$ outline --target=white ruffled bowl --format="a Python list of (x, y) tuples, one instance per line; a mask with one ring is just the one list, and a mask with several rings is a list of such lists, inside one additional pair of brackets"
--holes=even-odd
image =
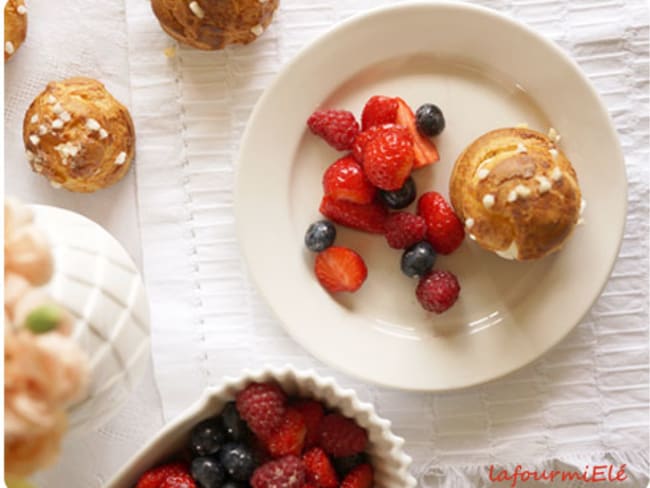
[(45, 289), (57, 302), (66, 307), (75, 319), (73, 337), (90, 358), (91, 370), (90, 386), (87, 396), (71, 408), (69, 415), (70, 430), (75, 432), (94, 430), (108, 422), (122, 407), (142, 376), (149, 358), (149, 307), (141, 277), (134, 263), (120, 243), (103, 228), (87, 218), (71, 211), (44, 205), (32, 205), (36, 225), (46, 232), (54, 256), (54, 274)]
[(403, 439), (394, 435), (390, 429), (390, 422), (379, 417), (371, 404), (360, 401), (353, 390), (341, 388), (332, 378), (318, 376), (314, 370), (298, 371), (289, 366), (279, 368), (267, 368), (255, 371), (245, 370), (240, 378), (225, 377), (220, 387), (207, 389), (199, 400), (176, 419), (169, 424), (151, 441), (107, 484), (104, 488), (132, 488), (143, 473), (150, 468), (168, 459), (187, 445), (189, 433), (193, 426), (202, 420), (217, 414), (227, 402), (233, 400), (237, 392), (243, 390), (248, 383), (275, 381), (289, 394), (317, 399), (330, 408), (339, 410), (342, 414), (353, 419), (369, 433), (369, 453), (375, 472), (374, 488), (413, 488), (417, 486), (416, 480), (409, 472), (411, 458), (403, 452)]

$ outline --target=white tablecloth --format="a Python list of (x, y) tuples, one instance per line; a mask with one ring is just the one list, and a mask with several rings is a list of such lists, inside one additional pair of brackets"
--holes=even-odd
[[(354, 387), (362, 399), (373, 402), (382, 415), (392, 420), (395, 432), (407, 440), (406, 449), (414, 458), (413, 469), (423, 487), (483, 486), (488, 464), (542, 466), (626, 463), (633, 474), (627, 486), (645, 486), (648, 467), (649, 350), (648, 345), (648, 162), (650, 138), (648, 127), (648, 16), (644, 1), (484, 0), (474, 2), (507, 13), (556, 41), (577, 60), (604, 99), (621, 137), (630, 183), (628, 224), (619, 260), (602, 297), (570, 336), (537, 362), (499, 381), (453, 394), (412, 394), (378, 388), (330, 370), (290, 340), (250, 283), (235, 240), (232, 193), (234, 168), (240, 136), (254, 104), (270, 80), (301, 46), (344, 18), (368, 8), (396, 2), (384, 0), (320, 0), (316, 2), (284, 0), (269, 31), (254, 44), (211, 54), (180, 48), (171, 60), (162, 51), (174, 43), (160, 31), (147, 0), (126, 0), (126, 14), (117, 0), (103, 2), (106, 22), (115, 22), (115, 31), (93, 40), (97, 46), (114, 37), (119, 51), (128, 27), (128, 58), (132, 108), (138, 136), (137, 192), (144, 272), (153, 308), (153, 357), (161, 404), (151, 383), (146, 382), (121, 415), (98, 433), (68, 440), (61, 464), (40, 477), (42, 486), (98, 486), (158, 428), (162, 416), (168, 421), (196, 398), (205, 386), (216, 384), (223, 374), (236, 374), (245, 366), (289, 362), (335, 376), (343, 385)], [(52, 198), (45, 187), (20, 193), (40, 200)], [(44, 76), (59, 76), (84, 67), (74, 65)], [(115, 223), (98, 214), (94, 217), (115, 231)], [(90, 0), (64, 0), (78, 6)], [(17, 137), (9, 124), (7, 138)], [(31, 0), (36, 8), (46, 1)], [(16, 158), (17, 148), (6, 154)]]

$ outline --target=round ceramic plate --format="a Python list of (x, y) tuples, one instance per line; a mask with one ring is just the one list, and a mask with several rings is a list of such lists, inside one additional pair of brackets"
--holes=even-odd
[[(459, 3), (428, 3), (393, 6), (355, 17), (322, 36), (288, 64), (260, 100), (251, 117), (241, 147), (236, 194), (236, 215), (242, 248), (255, 282), (292, 337), (318, 358), (343, 371), (369, 381), (397, 388), (434, 391), (461, 388), (497, 378), (534, 360), (566, 336), (598, 297), (609, 275), (620, 246), (626, 211), (626, 179), (622, 153), (606, 110), (577, 66), (559, 48), (520, 24), (489, 10)], [(509, 262), (483, 250), (468, 240), (451, 256), (438, 258), (436, 267), (456, 273), (463, 289), (456, 305), (442, 316), (424, 312), (415, 299), (415, 282), (400, 274), (400, 252), (390, 249), (382, 237), (339, 227), (338, 244), (356, 249), (366, 260), (370, 275), (359, 293), (330, 295), (318, 284), (313, 272), (313, 255), (304, 250), (303, 237), (308, 224), (319, 218), (322, 174), (339, 155), (306, 129), (306, 120), (316, 108), (345, 108), (359, 115), (366, 100), (376, 94), (402, 97), (414, 108), (427, 101), (441, 106), (448, 126), (436, 140), (441, 162), (415, 173), (419, 193), (433, 189), (447, 195), (450, 172), (456, 157), (473, 139), (492, 129), (524, 123), (543, 132), (554, 126), (562, 136), (560, 146), (574, 163), (587, 205), (583, 221), (561, 252), (531, 263)]]
[(74, 319), (74, 330), (72, 335), (90, 359), (91, 376), (87, 395), (70, 409), (69, 425), (71, 430), (87, 432), (103, 426), (124, 406), (129, 396), (138, 385), (149, 360), (149, 305), (140, 273), (122, 245), (98, 224), (79, 214), (64, 209), (43, 205), (33, 205), (36, 224), (46, 232), (54, 258), (54, 273), (46, 288), (51, 297), (69, 311)]

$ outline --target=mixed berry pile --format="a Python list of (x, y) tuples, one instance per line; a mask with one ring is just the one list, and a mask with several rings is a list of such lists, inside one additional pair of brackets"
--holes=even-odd
[(365, 232), (383, 235), (391, 248), (403, 250), (400, 267), (405, 275), (420, 279), (416, 289), (417, 299), (426, 310), (441, 314), (455, 303), (461, 290), (458, 281), (451, 272), (434, 269), (437, 254), (449, 255), (461, 245), (465, 235), (463, 225), (443, 196), (433, 191), (423, 193), (417, 202), (416, 214), (404, 210), (417, 199), (416, 184), (411, 175), (413, 171), (437, 162), (439, 155), (431, 137), (439, 135), (445, 127), (444, 115), (436, 105), (429, 103), (420, 106), (415, 114), (403, 99), (396, 97), (372, 96), (363, 108), (360, 125), (351, 111), (330, 109), (313, 113), (307, 121), (309, 129), (334, 148), (347, 153), (328, 167), (323, 176), (323, 195), (319, 210), (328, 220), (320, 220), (310, 225), (305, 235), (305, 246), (315, 253), (315, 274), (322, 286), (330, 292), (356, 292), (366, 280), (368, 272), (364, 259), (352, 249), (335, 245), (337, 224)]
[(165, 464), (149, 470), (140, 477), (136, 488), (370, 488), (373, 484), (373, 469), (365, 453), (368, 442), (367, 432), (353, 421), (336, 412), (330, 411), (317, 401), (309, 399), (291, 398), (275, 383), (253, 383), (238, 394), (235, 401), (227, 404), (219, 415), (202, 421), (193, 428), (189, 438), (188, 454), (189, 462), (182, 461)]

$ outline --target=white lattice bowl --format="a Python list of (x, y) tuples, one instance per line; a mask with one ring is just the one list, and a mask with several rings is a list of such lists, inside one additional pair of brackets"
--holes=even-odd
[(73, 336), (89, 356), (92, 368), (90, 386), (87, 397), (71, 408), (69, 419), (70, 429), (76, 431), (94, 430), (107, 422), (123, 405), (141, 377), (147, 364), (149, 352), (149, 307), (142, 280), (137, 268), (123, 247), (103, 227), (76, 213), (51, 206), (33, 205), (37, 225), (45, 231), (51, 244), (55, 263), (54, 275), (46, 288), (51, 296), (70, 311), (75, 319)]
[(187, 445), (189, 433), (194, 425), (202, 420), (218, 413), (228, 401), (233, 400), (237, 392), (243, 389), (248, 383), (275, 381), (290, 395), (314, 398), (324, 403), (327, 407), (338, 410), (344, 415), (353, 419), (369, 433), (369, 452), (375, 472), (374, 488), (413, 488), (417, 486), (416, 480), (409, 472), (411, 458), (403, 452), (404, 441), (390, 431), (390, 422), (379, 417), (371, 404), (360, 401), (353, 390), (341, 388), (332, 378), (322, 377), (312, 370), (298, 371), (289, 366), (279, 368), (268, 367), (257, 371), (244, 370), (239, 378), (225, 377), (220, 386), (206, 390), (200, 399), (168, 425), (151, 441), (107, 484), (104, 488), (130, 488), (135, 486), (139, 476), (148, 469), (168, 459)]

